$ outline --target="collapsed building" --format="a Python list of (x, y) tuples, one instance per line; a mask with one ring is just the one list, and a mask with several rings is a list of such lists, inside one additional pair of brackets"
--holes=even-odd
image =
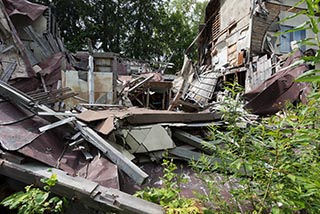
[[(54, 16), (48, 7), (22, 0), (2, 0), (0, 14), (1, 63), (0, 78), (0, 175), (26, 183), (39, 183), (41, 177), (50, 177), (49, 167), (58, 175), (58, 184), (52, 191), (96, 210), (129, 213), (162, 213), (161, 207), (129, 195), (143, 185), (152, 185), (159, 181), (159, 173), (155, 169), (164, 154), (183, 161), (196, 160), (204, 153), (208, 153), (202, 146), (207, 126), (214, 123), (219, 126), (220, 114), (209, 107), (221, 100), (221, 90), (224, 82), (235, 79), (245, 87), (248, 109), (257, 114), (271, 114), (277, 112), (286, 101), (303, 100), (309, 88), (307, 84), (293, 82), (296, 77), (309, 69), (305, 64), (289, 67), (302, 56), (302, 51), (296, 51), (294, 55), (283, 56), (292, 50), (289, 42), (307, 37), (310, 32), (305, 31), (278, 36), (274, 33), (298, 24), (287, 20), (282, 27), (277, 21), (286, 16), (292, 5), (292, 1), (255, 1), (247, 0), (236, 6), (236, 0), (210, 0), (206, 9), (205, 21), (196, 40), (199, 52), (199, 63), (197, 68), (186, 56), (183, 68), (174, 81), (160, 72), (151, 72), (147, 63), (134, 62), (113, 53), (90, 52), (71, 54), (64, 46)], [(190, 171), (191, 180), (197, 182)], [(297, 12), (302, 9), (296, 8), (290, 12)], [(150, 166), (150, 162), (156, 163)]]
[[(185, 65), (180, 74), (180, 81), (177, 81), (174, 87), (181, 93), (174, 102), (173, 106), (181, 105), (186, 109), (206, 109), (215, 101), (219, 101), (219, 93), (222, 89), (222, 82), (235, 80), (244, 87), (246, 93), (245, 97), (248, 101), (246, 108), (257, 114), (274, 114), (282, 108), (286, 101), (305, 100), (305, 96), (308, 91), (308, 85), (303, 83), (294, 83), (293, 80), (308, 69), (305, 64), (291, 69), (289, 66), (300, 59), (302, 52), (313, 47), (297, 46), (296, 42), (312, 37), (313, 33), (311, 30), (303, 30), (277, 35), (281, 32), (292, 29), (306, 21), (307, 17), (301, 16), (278, 23), (284, 18), (301, 11), (306, 6), (302, 4), (300, 8), (292, 8), (296, 1), (284, 1), (262, 0), (253, 1), (247, 0), (240, 2), (232, 0), (210, 0), (205, 13), (205, 24), (201, 26), (201, 30), (197, 39), (199, 56), (199, 68), (193, 67), (186, 58)], [(295, 56), (288, 55), (292, 50), (297, 52)], [(290, 48), (293, 43), (296, 49)], [(184, 81), (182, 85), (181, 79)]]

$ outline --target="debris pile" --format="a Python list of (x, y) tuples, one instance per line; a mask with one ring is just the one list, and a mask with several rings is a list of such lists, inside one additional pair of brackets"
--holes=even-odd
[[(198, 160), (200, 155), (212, 153), (203, 149), (202, 143), (206, 138), (206, 129), (211, 124), (219, 125), (221, 115), (216, 111), (226, 96), (223, 92), (224, 83), (236, 80), (245, 87), (247, 103), (245, 108), (256, 114), (273, 114), (280, 110), (287, 101), (304, 100), (309, 88), (308, 84), (296, 83), (292, 80), (310, 68), (305, 65), (294, 65), (303, 56), (300, 51), (286, 58), (275, 52), (272, 38), (267, 35), (280, 13), (279, 4), (261, 1), (252, 6), (250, 0), (239, 8), (244, 11), (245, 16), (241, 17), (233, 10), (226, 15), (218, 0), (211, 0), (206, 10), (206, 22), (197, 39), (199, 46), (199, 65), (195, 66), (186, 54), (183, 67), (173, 81), (161, 72), (151, 72), (149, 67), (142, 63), (134, 63), (115, 54), (89, 51), (72, 54), (65, 49), (54, 17), (49, 8), (23, 0), (0, 0), (0, 57), (1, 61), (0, 81), (0, 174), (24, 182), (30, 183), (43, 177), (51, 177), (46, 170), (50, 166), (58, 176), (59, 184), (54, 192), (78, 200), (97, 210), (111, 210), (117, 212), (140, 213), (163, 213), (160, 206), (138, 199), (121, 191), (122, 187), (120, 180), (128, 180), (139, 185), (150, 182), (155, 175), (146, 173), (143, 164), (153, 162), (158, 163), (166, 155), (183, 161)], [(260, 24), (267, 20), (268, 25)]]
[[(310, 85), (301, 83), (294, 83), (293, 80), (305, 71), (311, 69), (301, 61), (302, 57), (312, 52), (312, 46), (307, 51), (305, 46), (297, 45), (297, 41), (305, 39), (307, 32), (303, 30), (278, 36), (277, 33), (300, 25), (303, 21), (301, 17), (288, 21), (284, 21), (281, 26), (278, 21), (286, 15), (289, 9), (294, 13), (300, 12), (302, 8), (295, 8), (287, 2), (271, 1), (266, 0), (256, 1), (245, 1), (238, 7), (233, 6), (237, 3), (233, 0), (222, 1), (216, 0), (210, 0), (206, 9), (205, 22), (197, 38), (186, 51), (187, 54), (197, 41), (199, 54), (199, 63), (196, 67), (186, 56), (183, 68), (174, 82), (173, 87), (177, 92), (169, 109), (177, 108), (186, 111), (196, 111), (208, 109), (213, 105), (219, 104), (221, 97), (221, 92), (224, 88), (225, 82), (236, 82), (244, 87), (247, 102), (246, 109), (256, 114), (263, 115), (274, 114), (282, 108), (286, 102), (305, 101)], [(296, 52), (292, 57), (290, 51)]]

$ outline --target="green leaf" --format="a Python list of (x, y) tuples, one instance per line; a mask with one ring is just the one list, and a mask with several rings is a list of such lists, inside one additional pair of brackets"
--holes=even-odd
[(319, 32), (318, 24), (316, 20), (312, 17), (313, 18), (310, 17), (311, 24), (311, 28), (314, 34), (318, 34)]
[(296, 176), (292, 175), (293, 174), (288, 174), (287, 177), (293, 182), (297, 181), (296, 180)]
[(298, 82), (320, 82), (320, 76), (312, 76), (308, 77), (305, 77), (297, 79)]
[(297, 7), (305, 2), (305, 0), (301, 0), (297, 2), (297, 4), (296, 2), (292, 8), (296, 8)]
[(271, 213), (274, 214), (280, 214), (281, 212), (280, 208), (278, 207), (273, 207)]
[(232, 162), (230, 166), (236, 168), (234, 169), (240, 170), (241, 165), (242, 167), (243, 161), (244, 160), (238, 159), (236, 160), (233, 162)]
[(47, 192), (41, 192), (43, 193), (38, 193), (35, 198), (35, 202), (38, 204), (42, 204), (43, 203), (48, 199), (49, 195), (49, 193)]
[(26, 200), (28, 200), (29, 196), (27, 193), (23, 193), (21, 194), (20, 194), (16, 196), (14, 201), (12, 201), (14, 202), (10, 204), (9, 209), (17, 209), (20, 205), (22, 203)]
[(311, 16), (314, 16), (315, 15), (314, 11), (314, 7), (313, 2), (312, 0), (305, 0), (306, 4), (307, 4), (308, 12)]
[(24, 192), (18, 192), (14, 194), (13, 194), (10, 196), (9, 196), (3, 200), (0, 204), (6, 207), (10, 206), (10, 205), (16, 201), (16, 198), (18, 198), (23, 195), (24, 195)]
[[(308, 38), (298, 41), (298, 44), (309, 46), (318, 46), (318, 45), (315, 40), (314, 38)], [(306, 56), (302, 57), (302, 58), (306, 58), (304, 57)]]
[(306, 10), (302, 10), (297, 13), (295, 13), (282, 19), (278, 22), (279, 24), (285, 22), (289, 20), (291, 20), (296, 17), (306, 14), (307, 14), (307, 11)]
[(320, 70), (315, 69), (311, 69), (313, 70), (310, 70), (306, 72), (299, 76), (299, 78), (305, 77), (306, 76), (315, 75), (319, 73), (320, 73)]
[(311, 28), (309, 27), (308, 27), (310, 23), (310, 21), (307, 21), (291, 29), (285, 31), (282, 33), (289, 33), (296, 32), (304, 30), (307, 30)]

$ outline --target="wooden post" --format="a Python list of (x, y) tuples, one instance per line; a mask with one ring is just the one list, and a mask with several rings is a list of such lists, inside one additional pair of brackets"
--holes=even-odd
[(150, 87), (148, 87), (147, 92), (146, 104), (146, 108), (149, 108), (150, 98)]
[(93, 104), (95, 103), (94, 92), (95, 88), (94, 90), (94, 64), (93, 51), (92, 44), (90, 39), (88, 39), (89, 55), (89, 63), (88, 80), (89, 98), (89, 104)]

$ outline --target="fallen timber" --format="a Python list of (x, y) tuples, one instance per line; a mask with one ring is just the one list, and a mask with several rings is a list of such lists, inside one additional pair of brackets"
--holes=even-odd
[(28, 163), (22, 164), (10, 162), (0, 158), (0, 174), (27, 184), (36, 182), (39, 185), (41, 185), (40, 179), (45, 178), (50, 178), (53, 172), (57, 175), (58, 181), (56, 185), (50, 190), (54, 193), (65, 197), (72, 200), (78, 200), (90, 207), (104, 212), (109, 211), (117, 213), (148, 214), (158, 214), (163, 213), (162, 207), (160, 206), (135, 197), (115, 189), (104, 187), (95, 182), (79, 177), (68, 176), (64, 171), (53, 168), (51, 172), (48, 171), (48, 167), (44, 165), (36, 163)]
[[(89, 127), (79, 121), (75, 121), (75, 123), (70, 121), (69, 123), (75, 130), (79, 130), (83, 138), (97, 148), (107, 157), (113, 162), (137, 183), (142, 184), (148, 176), (148, 175), (126, 157), (119, 152), (115, 149), (106, 141), (101, 137), (93, 130)], [(9, 100), (13, 103), (22, 106), (35, 113), (39, 111), (42, 112), (54, 113), (54, 111), (48, 107), (44, 105), (37, 105), (30, 96), (25, 95), (24, 93), (16, 89), (4, 82), (0, 81), (0, 95)], [(60, 120), (66, 119), (66, 117), (60, 116), (55, 117)]]

